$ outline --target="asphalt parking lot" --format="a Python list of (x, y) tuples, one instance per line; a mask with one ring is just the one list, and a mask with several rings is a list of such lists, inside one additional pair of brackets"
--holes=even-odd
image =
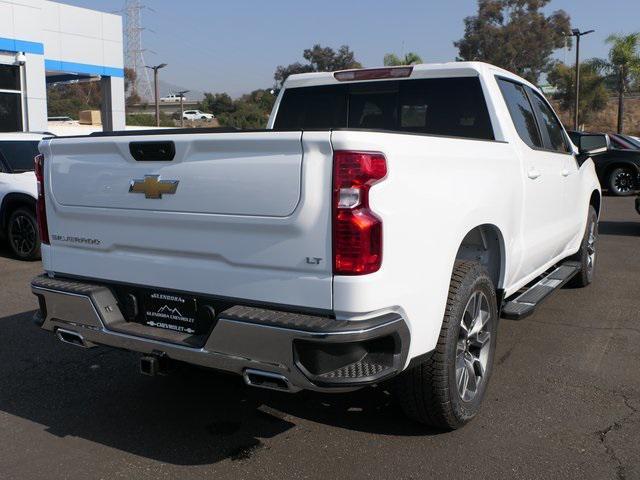
[(481, 416), (466, 427), (453, 433), (437, 433), (407, 422), (383, 387), (334, 396), (305, 393), (291, 395), (246, 388), (238, 378), (195, 370), (166, 377), (149, 378), (138, 375), (136, 354), (105, 349), (82, 350), (62, 344), (30, 322), (37, 304), (28, 287), (28, 281), (42, 269), (39, 263), (22, 263), (9, 258), (5, 247), (0, 247), (0, 479), (154, 478), (278, 479), (289, 478), (485, 478), (640, 479), (640, 220), (630, 199), (606, 198), (602, 220), (596, 280), (587, 290), (565, 289), (555, 294), (530, 318), (521, 322), (501, 321), (495, 370)]

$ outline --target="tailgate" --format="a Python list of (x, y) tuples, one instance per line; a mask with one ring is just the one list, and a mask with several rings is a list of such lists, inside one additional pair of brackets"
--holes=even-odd
[[(60, 138), (42, 142), (41, 149), (45, 155), (47, 210), (51, 246), (44, 269), (77, 276), (256, 301), (331, 309), (331, 179), (332, 155), (329, 132), (278, 132), (255, 132)], [(172, 160), (137, 160), (136, 147), (142, 142), (151, 142), (176, 149)]]

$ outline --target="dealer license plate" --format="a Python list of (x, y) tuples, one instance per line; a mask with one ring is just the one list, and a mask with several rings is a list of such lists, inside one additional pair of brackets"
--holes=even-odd
[(193, 335), (199, 334), (198, 330), (199, 324), (197, 320), (198, 314), (197, 301), (195, 298), (172, 293), (154, 292), (144, 294), (144, 323), (149, 326)]

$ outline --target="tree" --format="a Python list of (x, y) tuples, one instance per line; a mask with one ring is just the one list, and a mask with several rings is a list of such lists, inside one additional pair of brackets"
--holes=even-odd
[(363, 68), (361, 64), (355, 60), (355, 55), (346, 44), (341, 46), (337, 52), (329, 47), (321, 47), (318, 43), (310, 49), (304, 50), (303, 56), (310, 64), (315, 72), (327, 71), (332, 71), (359, 68)]
[(391, 66), (412, 65), (416, 64), (423, 63), (422, 59), (417, 53), (413, 52), (408, 52), (405, 56), (401, 58), (393, 53), (389, 53), (385, 54), (384, 59), (384, 66)]
[(135, 87), (136, 85), (137, 76), (136, 71), (130, 68), (125, 67), (124, 72), (124, 86), (126, 98), (125, 101), (126, 106), (129, 106), (141, 103), (141, 99)]
[(124, 84), (125, 92), (129, 92), (130, 90), (135, 92), (135, 84), (137, 77), (137, 75), (134, 69), (125, 66), (124, 71)]
[(259, 89), (251, 92), (251, 93), (243, 95), (237, 102), (238, 104), (243, 103), (248, 103), (255, 104), (261, 111), (265, 113), (267, 118), (271, 112), (272, 109), (275, 102), (276, 97), (271, 89)]
[(125, 102), (126, 106), (130, 106), (140, 104), (142, 100), (141, 101), (141, 97), (135, 92), (133, 92), (126, 98)]
[(312, 48), (303, 50), (303, 58), (309, 63), (305, 64), (298, 62), (285, 66), (278, 66), (274, 74), (274, 79), (278, 88), (280, 88), (288, 76), (293, 74), (314, 72), (344, 70), (347, 69), (362, 68), (362, 66), (355, 58), (354, 52), (346, 45), (342, 46), (336, 51), (329, 47), (323, 47), (319, 44), (315, 44)]
[(48, 116), (68, 116), (74, 119), (78, 119), (80, 110), (96, 110), (101, 108), (102, 100), (102, 94), (100, 82), (92, 81), (77, 81), (72, 83), (58, 83), (47, 86), (47, 102)]
[(459, 59), (466, 61), (484, 61), (509, 70), (537, 84), (541, 74), (549, 71), (554, 64), (551, 58), (553, 50), (564, 46), (569, 40), (564, 36), (570, 33), (570, 19), (567, 13), (559, 9), (548, 16), (541, 11), (551, 0), (478, 0), (478, 14), (464, 19), (465, 31), (463, 38), (453, 43), (459, 49)]
[[(584, 121), (588, 121), (592, 114), (601, 110), (606, 106), (608, 94), (605, 84), (606, 78), (599, 73), (599, 66), (597, 60), (590, 60), (580, 64), (580, 91), (579, 110)], [(557, 63), (548, 74), (547, 79), (549, 84), (557, 88), (557, 93), (553, 94), (553, 98), (560, 101), (560, 107), (566, 111), (575, 109), (575, 68), (562, 63)]]
[(276, 97), (271, 89), (259, 89), (234, 100), (226, 93), (206, 93), (203, 100), (200, 105), (201, 110), (213, 112), (216, 116), (220, 125), (226, 127), (231, 127), (245, 129), (255, 129), (264, 128), (267, 122)]
[(261, 110), (259, 106), (252, 103), (242, 102), (234, 112), (221, 114), (217, 117), (221, 126), (228, 127), (232, 127), (242, 129), (257, 129), (265, 127), (268, 119), (268, 114)]
[(206, 112), (211, 112), (217, 115), (233, 112), (236, 108), (232, 99), (227, 93), (205, 93), (202, 101), (199, 106), (200, 109)]
[(290, 75), (304, 73), (308, 73), (314, 71), (312, 65), (305, 65), (299, 62), (298, 62), (285, 66), (278, 66), (274, 74), (274, 79), (278, 88), (280, 88), (284, 82)]
[(618, 110), (617, 129), (618, 133), (622, 133), (624, 126), (624, 95), (631, 87), (634, 81), (638, 83), (640, 78), (640, 31), (625, 35), (610, 35), (605, 41), (611, 45), (608, 61), (604, 60), (600, 60), (597, 64), (602, 71), (615, 77), (615, 87), (618, 94)]

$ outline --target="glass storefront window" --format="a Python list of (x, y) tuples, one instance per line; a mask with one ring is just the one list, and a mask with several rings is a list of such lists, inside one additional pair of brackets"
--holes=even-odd
[(16, 93), (6, 93), (0, 92), (0, 132), (14, 132), (23, 130), (22, 125), (21, 95)]
[(20, 70), (20, 66), (0, 64), (0, 132), (14, 132), (23, 130), (22, 115), (22, 100)]
[(13, 65), (4, 65), (0, 64), (0, 90), (14, 90), (19, 91), (21, 90), (20, 79), (20, 67)]

